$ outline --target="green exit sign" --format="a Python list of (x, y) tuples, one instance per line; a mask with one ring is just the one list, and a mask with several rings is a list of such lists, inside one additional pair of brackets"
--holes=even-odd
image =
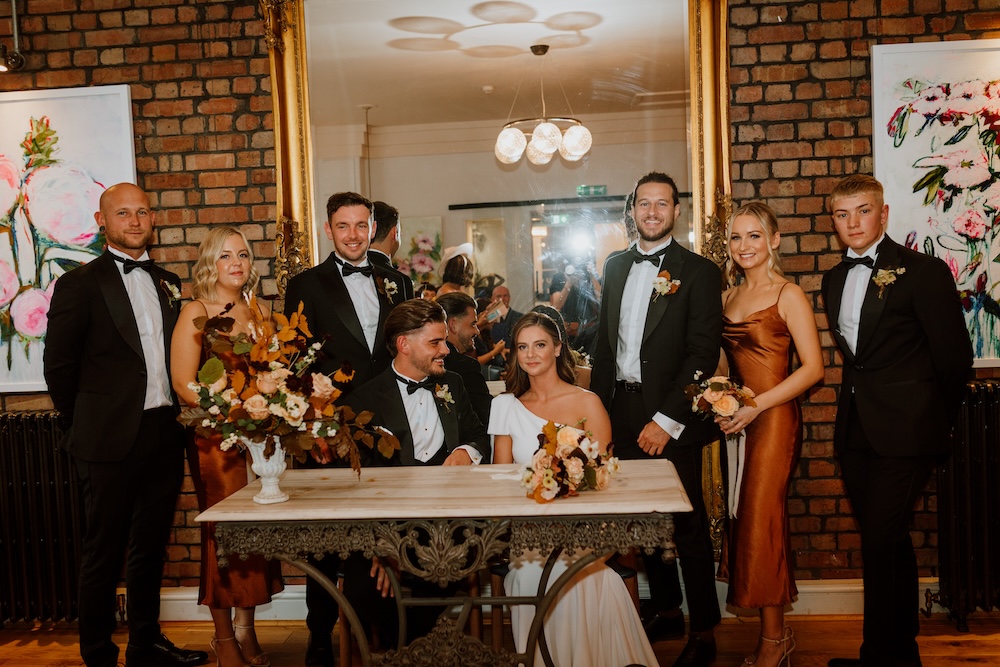
[(579, 185), (577, 188), (577, 196), (603, 196), (607, 194), (607, 185)]

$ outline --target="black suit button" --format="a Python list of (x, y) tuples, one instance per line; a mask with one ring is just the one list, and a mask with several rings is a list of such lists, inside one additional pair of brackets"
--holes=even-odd
[(863, 364), (856, 364), (855, 367), (855, 369), (859, 370), (863, 370), (864, 368)]

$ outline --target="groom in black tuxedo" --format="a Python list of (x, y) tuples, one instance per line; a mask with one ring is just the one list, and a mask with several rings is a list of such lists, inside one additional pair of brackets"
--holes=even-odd
[[(403, 303), (391, 312), (385, 323), (385, 338), (393, 359), (391, 366), (351, 394), (348, 401), (355, 411), (370, 410), (375, 413), (370, 425), (387, 429), (400, 440), (400, 451), (388, 462), (375, 452), (362, 465), (470, 465), (491, 462), (490, 440), (473, 408), (460, 376), (445, 369), (445, 359), (448, 355), (446, 314), (442, 307), (432, 301), (415, 299)], [(398, 632), (398, 623), (394, 602), (384, 595), (390, 590), (380, 566), (354, 553), (345, 564), (345, 592), (364, 624), (378, 626), (383, 639), (394, 645)], [(407, 618), (408, 642), (430, 631), (443, 608), (410, 608)], [(416, 580), (411, 583), (414, 596), (439, 597), (453, 594), (454, 586), (444, 589), (432, 583)]]
[[(318, 371), (329, 375), (346, 365), (355, 373), (350, 387), (358, 387), (388, 367), (391, 359), (385, 344), (383, 325), (392, 308), (406, 299), (405, 284), (396, 270), (373, 264), (366, 255), (375, 229), (372, 219), (373, 203), (359, 193), (341, 192), (331, 196), (327, 203), (327, 220), (324, 224), (325, 233), (334, 245), (334, 252), (321, 264), (291, 278), (287, 286), (285, 297), (285, 314), (296, 312), (301, 304), (314, 340), (323, 340), (323, 355)], [(331, 636), (339, 612), (336, 601), (310, 577), (306, 582), (307, 625), (310, 631), (305, 664), (311, 667), (333, 667), (334, 661)], [(332, 580), (336, 580), (340, 562), (336, 556), (329, 555), (313, 562)], [(312, 453), (316, 464), (325, 465), (332, 459), (327, 448), (313, 448)]]
[(127, 553), (125, 572), (129, 634), (125, 665), (130, 667), (199, 665), (207, 661), (207, 652), (178, 649), (161, 633), (159, 623), (160, 590), (166, 549), (183, 472), (183, 431), (176, 420), (177, 408), (168, 375), (170, 340), (179, 309), (180, 283), (178, 276), (154, 265), (147, 252), (156, 219), (146, 194), (134, 184), (120, 183), (103, 192), (95, 218), (105, 234), (108, 249), (100, 257), (59, 277), (52, 296), (44, 358), (44, 376), (66, 434), (62, 444), (75, 460), (84, 496), (85, 526), (79, 588), (80, 653), (87, 667), (115, 667), (120, 650), (111, 637), (115, 629), (116, 588)]
[(824, 275), (822, 289), (825, 306), (834, 337), (843, 355), (843, 373), (834, 438), (846, 489), (860, 528), (864, 576), (864, 625), (860, 659), (833, 658), (829, 667), (918, 667), (921, 663), (917, 644), (919, 596), (917, 563), (909, 531), (914, 503), (927, 482), (934, 462), (948, 451), (948, 437), (972, 364), (972, 349), (952, 273), (942, 260), (907, 249), (885, 235), (889, 208), (884, 202), (882, 185), (871, 176), (858, 174), (842, 179), (829, 197), (835, 228), (847, 251), (843, 261)]
[[(603, 401), (611, 417), (615, 455), (623, 459), (666, 458), (674, 463), (694, 511), (674, 515), (676, 549), (682, 566), (689, 611), (690, 637), (675, 665), (708, 665), (716, 656), (714, 629), (721, 619), (714, 579), (714, 555), (701, 488), (703, 446), (720, 437), (715, 423), (694, 417), (684, 390), (698, 376), (711, 377), (719, 362), (722, 323), (720, 270), (714, 263), (680, 246), (670, 235), (680, 211), (676, 185), (668, 175), (652, 171), (639, 180), (634, 191), (632, 212), (640, 237), (630, 250), (608, 258), (605, 267), (601, 311), (593, 365), (591, 388)], [(684, 636), (684, 623), (679, 609), (682, 599), (676, 565), (663, 563), (659, 552), (644, 558), (652, 598), (644, 613), (644, 625), (651, 641)], [(679, 281), (667, 294), (654, 291), (653, 279), (669, 271), (669, 279)]]
[(367, 254), (370, 262), (375, 265), (394, 270), (398, 275), (401, 288), (405, 299), (410, 299), (414, 297), (412, 279), (397, 270), (394, 261), (394, 257), (401, 244), (400, 238), (401, 232), (398, 209), (382, 201), (374, 201), (373, 206), (373, 217), (375, 224), (375, 231)]

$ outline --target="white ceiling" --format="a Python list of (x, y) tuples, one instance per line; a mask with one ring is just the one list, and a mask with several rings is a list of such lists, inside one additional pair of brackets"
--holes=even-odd
[[(600, 114), (684, 104), (687, 87), (687, 0), (531, 0), (523, 2), (495, 0), (305, 0), (311, 118), (316, 127), (364, 123), (366, 114), (360, 105), (373, 105), (368, 118), (372, 127), (431, 123), (494, 120), (498, 122), (541, 115), (539, 80), (544, 77), (547, 116)], [(533, 56), (528, 47), (541, 43), (551, 45), (548, 56)]]

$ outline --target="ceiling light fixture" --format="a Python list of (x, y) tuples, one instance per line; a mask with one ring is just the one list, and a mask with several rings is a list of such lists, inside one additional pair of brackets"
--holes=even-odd
[[(547, 117), (544, 93), (544, 79), (540, 74), (540, 90), (542, 105), (542, 117), (517, 120), (506, 123), (498, 136), (495, 147), (495, 156), (503, 164), (515, 164), (525, 153), (530, 162), (537, 165), (547, 164), (557, 152), (566, 160), (572, 162), (580, 160), (590, 149), (592, 144), (592, 134), (579, 120), (569, 117)], [(550, 50), (548, 45), (541, 44), (531, 46), (531, 52), (537, 56), (543, 56)], [(519, 85), (511, 107), (512, 112), (520, 89)]]
[(21, 69), (25, 64), (25, 58), (20, 52), (20, 47), (19, 30), (16, 6), (16, 0), (11, 0), (11, 18), (13, 45), (13, 51), (9, 53), (4, 45), (0, 43), (0, 72), (12, 71)]

